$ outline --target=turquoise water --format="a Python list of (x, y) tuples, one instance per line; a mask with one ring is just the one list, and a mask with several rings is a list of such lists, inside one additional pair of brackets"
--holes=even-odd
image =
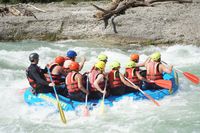
[(199, 111), (200, 105), (200, 87), (191, 83), (191, 82), (180, 73), (179, 72), (180, 82), (180, 89), (175, 95), (167, 97), (158, 102), (162, 105), (159, 107), (155, 106), (152, 102), (147, 100), (139, 101), (133, 101), (130, 99), (125, 99), (115, 104), (115, 107), (107, 107), (104, 115), (99, 115), (98, 110), (90, 111), (90, 117), (84, 117), (73, 112), (66, 112), (65, 114), (68, 120), (67, 124), (63, 125), (60, 119), (59, 113), (55, 112), (55, 108), (31, 107), (26, 104), (23, 99), (23, 95), (19, 93), (20, 90), (28, 86), (29, 86), (25, 75), (25, 69), (29, 66), (28, 55), (32, 52), (39, 52), (40, 58), (39, 66), (43, 67), (54, 59), (55, 56), (60, 55), (64, 55), (68, 49), (76, 50), (78, 54), (77, 60), (80, 60), (82, 56), (85, 56), (87, 60), (83, 69), (82, 73), (90, 69), (97, 60), (96, 58), (99, 53), (103, 52), (109, 57), (108, 64), (105, 71), (110, 71), (109, 62), (116, 60), (120, 61), (122, 66), (121, 71), (123, 73), (125, 64), (129, 59), (129, 55), (134, 52), (140, 53), (140, 62), (144, 61), (153, 51), (160, 51), (162, 55), (162, 59), (177, 68), (183, 71), (187, 71), (199, 76), (200, 76), (200, 48), (193, 45), (189, 45), (185, 46), (181, 45), (177, 45), (166, 47), (159, 47), (151, 46), (139, 48), (126, 49), (119, 46), (110, 47), (106, 46), (106, 48), (103, 43), (69, 40), (71, 41), (47, 42), (30, 41), (14, 42), (8, 42), (0, 43), (0, 95), (0, 132), (3, 133), (45, 133), (43, 132), (54, 133), (73, 132), (80, 133), (91, 132), (100, 133), (104, 132), (109, 133), (148, 133), (187, 133), (191, 132), (196, 133), (200, 132), (200, 115)]

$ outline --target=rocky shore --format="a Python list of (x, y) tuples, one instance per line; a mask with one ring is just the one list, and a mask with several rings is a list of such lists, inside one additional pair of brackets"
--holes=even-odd
[[(200, 4), (197, 0), (192, 3), (187, 3), (181, 4), (173, 2), (166, 2), (158, 3), (154, 4), (154, 7), (142, 7), (132, 8), (127, 10), (125, 15), (118, 16), (115, 20), (117, 27), (118, 33), (116, 34), (114, 33), (110, 22), (108, 28), (104, 30), (104, 25), (103, 21), (98, 21), (92, 17), (97, 10), (91, 6), (89, 2), (84, 2), (76, 4), (77, 5), (62, 3), (36, 4), (33, 5), (35, 6), (46, 11), (47, 12), (41, 12), (33, 10), (34, 13), (38, 19), (37, 21), (34, 17), (26, 16), (8, 16), (0, 17), (0, 41), (11, 41), (29, 39), (45, 40), (52, 41), (66, 39), (87, 39), (91, 40), (100, 41), (110, 42), (118, 44), (141, 44), (145, 45), (156, 44), (173, 44), (175, 43), (200, 45)], [(105, 2), (95, 2), (93, 3), (103, 8), (107, 3)], [(4, 5), (0, 5), (2, 7)]]

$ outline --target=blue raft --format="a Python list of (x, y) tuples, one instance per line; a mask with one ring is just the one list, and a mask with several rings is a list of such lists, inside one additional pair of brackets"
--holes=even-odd
[[(24, 101), (30, 105), (52, 106), (57, 106), (57, 101), (54, 94), (49, 93), (45, 94), (38, 94), (37, 96), (32, 94), (31, 91), (31, 87), (30, 87), (25, 91), (24, 96)], [(142, 89), (144, 89), (143, 91), (148, 94), (152, 97), (157, 100), (161, 99), (166, 96), (168, 95), (174, 94), (178, 89), (179, 85), (178, 80), (178, 76), (176, 72), (174, 71), (170, 74), (163, 73), (163, 78), (166, 80), (171, 80), (172, 82), (172, 90), (173, 90), (171, 94), (170, 93), (168, 89), (150, 90), (145, 90), (145, 88)], [(132, 100), (137, 100), (148, 99), (140, 92), (136, 92), (132, 93), (126, 94), (122, 96), (110, 96), (106, 99), (105, 100), (105, 105), (109, 106), (113, 106), (113, 102), (117, 102), (123, 99), (128, 97), (134, 99)], [(71, 100), (70, 99), (59, 95), (59, 98), (61, 106), (64, 111), (71, 111), (76, 110), (78, 106), (81, 106), (86, 104), (83, 102), (79, 102)], [(89, 109), (94, 109), (92, 108), (99, 104), (101, 100), (90, 100), (92, 101), (88, 101), (88, 105)]]

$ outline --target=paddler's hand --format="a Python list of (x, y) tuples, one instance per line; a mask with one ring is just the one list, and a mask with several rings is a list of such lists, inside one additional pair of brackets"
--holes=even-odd
[(137, 86), (133, 87), (138, 90), (141, 88)]
[(86, 95), (89, 95), (89, 91), (87, 89), (86, 91)]
[(49, 83), (50, 88), (51, 87), (55, 86), (55, 84), (53, 83)]
[(103, 94), (106, 94), (106, 90), (104, 90), (100, 92)]

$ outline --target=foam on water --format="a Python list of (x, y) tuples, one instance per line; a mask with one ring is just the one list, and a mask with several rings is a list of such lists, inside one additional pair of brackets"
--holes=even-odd
[(200, 116), (199, 109), (200, 105), (199, 101), (200, 93), (200, 87), (193, 84), (179, 73), (180, 81), (180, 89), (175, 95), (167, 97), (159, 101), (162, 107), (157, 107), (150, 101), (146, 100), (138, 101), (134, 101), (130, 98), (126, 98), (119, 102), (113, 107), (107, 107), (104, 114), (100, 116), (98, 108), (90, 112), (90, 117), (84, 117), (78, 112), (64, 112), (68, 120), (68, 125), (62, 125), (59, 114), (55, 109), (57, 107), (31, 107), (26, 104), (23, 99), (23, 95), (19, 94), (19, 90), (29, 86), (25, 74), (25, 70), (29, 65), (28, 56), (31, 52), (35, 52), (39, 53), (40, 57), (39, 65), (43, 68), (45, 65), (53, 60), (55, 56), (61, 55), (65, 55), (66, 51), (70, 49), (76, 50), (78, 54), (77, 60), (80, 61), (82, 56), (86, 56), (86, 62), (84, 67), (82, 73), (91, 69), (91, 68), (97, 60), (96, 58), (100, 52), (108, 55), (108, 63), (106, 67), (106, 71), (110, 70), (109, 66), (110, 62), (116, 60), (120, 61), (122, 66), (121, 70), (123, 73), (125, 64), (129, 59), (129, 55), (135, 52), (140, 54), (140, 62), (145, 61), (153, 51), (160, 51), (162, 55), (162, 59), (168, 63), (173, 64), (176, 68), (193, 73), (200, 76), (199, 63), (200, 65), (200, 48), (192, 45), (183, 46), (181, 45), (176, 45), (168, 47), (156, 47), (154, 46), (144, 47), (138, 50), (135, 49), (123, 50), (116, 48), (110, 49), (102, 46), (104, 44), (97, 44), (95, 45), (90, 42), (82, 41), (61, 41), (52, 43), (33, 41), (24, 41), (16, 43), (0, 43), (0, 91), (1, 89), (0, 98), (0, 132), (4, 133), (5, 132), (14, 133), (18, 132), (22, 133), (31, 132), (36, 132), (40, 133), (47, 132), (51, 133), (72, 132), (93, 132), (97, 133), (108, 132), (148, 132), (152, 133), (157, 132), (182, 132), (180, 133), (196, 132), (200, 132)]

